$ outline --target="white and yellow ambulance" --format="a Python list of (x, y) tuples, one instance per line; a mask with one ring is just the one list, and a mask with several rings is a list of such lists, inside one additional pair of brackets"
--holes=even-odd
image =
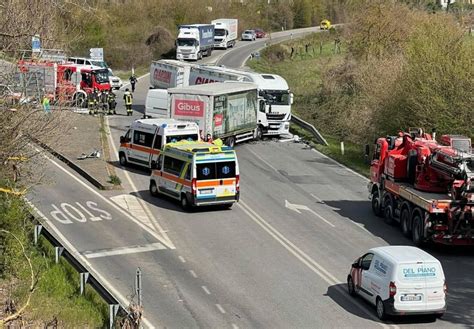
[(161, 150), (165, 144), (183, 140), (199, 141), (200, 137), (199, 126), (194, 122), (180, 121), (168, 118), (166, 119), (140, 119), (134, 121), (125, 135), (120, 137), (119, 160), (120, 164), (124, 166), (130, 163), (151, 168), (152, 161), (156, 161)]
[(169, 196), (180, 201), (184, 210), (194, 206), (219, 205), (229, 208), (239, 200), (239, 170), (236, 152), (230, 147), (221, 145), (222, 141), (218, 140), (214, 143), (185, 141), (167, 144), (160, 154), (157, 161), (152, 163), (152, 173), (150, 179), (150, 193), (155, 196), (162, 194)]

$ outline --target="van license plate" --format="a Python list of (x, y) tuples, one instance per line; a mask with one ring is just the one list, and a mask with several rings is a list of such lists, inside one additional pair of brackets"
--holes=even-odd
[(401, 297), (401, 301), (421, 301), (421, 297), (423, 296), (420, 295), (402, 295)]
[(213, 189), (211, 188), (209, 189), (199, 189), (200, 194), (211, 194), (213, 193)]

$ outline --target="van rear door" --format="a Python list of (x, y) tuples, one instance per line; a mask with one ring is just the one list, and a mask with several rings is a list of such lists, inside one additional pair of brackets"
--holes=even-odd
[(395, 296), (394, 305), (397, 310), (404, 311), (421, 312), (443, 308), (445, 303), (443, 286), (444, 284), (444, 275), (441, 267), (439, 263), (431, 261), (420, 261), (416, 262), (399, 264), (397, 268), (397, 292)]
[(231, 200), (235, 199), (236, 193), (236, 160), (229, 160), (231, 161), (203, 162), (197, 161), (196, 164), (197, 192), (196, 196), (198, 201), (200, 200), (205, 201), (218, 201)]

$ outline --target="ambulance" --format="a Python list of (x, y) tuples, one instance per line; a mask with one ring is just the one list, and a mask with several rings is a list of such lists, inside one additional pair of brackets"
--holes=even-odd
[(221, 205), (226, 208), (230, 208), (233, 204), (239, 200), (239, 168), (235, 151), (230, 147), (221, 145), (222, 141), (216, 139), (215, 144), (197, 141), (183, 141), (167, 144), (159, 155), (157, 161), (153, 161), (149, 189), (152, 196), (166, 195), (180, 201), (182, 207), (185, 211), (195, 206), (216, 205)]
[(156, 161), (161, 150), (165, 144), (183, 140), (192, 141), (199, 141), (200, 137), (199, 126), (194, 122), (176, 120), (167, 118), (168, 119), (140, 119), (134, 121), (125, 135), (120, 137), (119, 162), (123, 167), (130, 163), (151, 168), (152, 161)]

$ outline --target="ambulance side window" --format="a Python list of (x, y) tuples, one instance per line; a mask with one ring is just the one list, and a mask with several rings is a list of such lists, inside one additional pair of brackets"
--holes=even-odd
[(157, 135), (156, 134), (154, 143), (153, 148), (156, 149), (161, 149), (162, 141), (162, 137), (161, 135)]
[(134, 132), (133, 143), (139, 145), (145, 146), (148, 147), (152, 147), (153, 139), (154, 135), (150, 133), (146, 133), (144, 132), (135, 130)]
[(180, 176), (182, 168), (185, 163), (184, 161), (167, 156), (165, 156), (164, 161), (163, 169), (166, 173), (167, 172), (176, 176)]

